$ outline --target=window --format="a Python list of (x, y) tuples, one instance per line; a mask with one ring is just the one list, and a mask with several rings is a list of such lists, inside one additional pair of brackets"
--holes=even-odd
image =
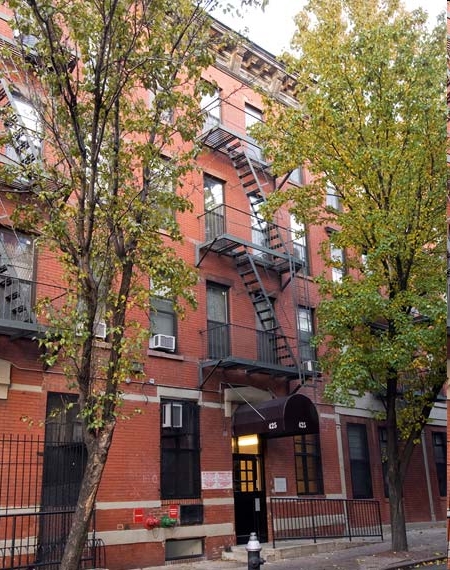
[(151, 333), (153, 335), (160, 334), (172, 336), (176, 336), (176, 314), (174, 308), (174, 303), (172, 299), (168, 299), (158, 296), (152, 296), (151, 301), (151, 315), (150, 319)]
[(311, 342), (314, 335), (313, 316), (313, 312), (311, 308), (301, 307), (297, 307), (297, 324), (300, 346), (300, 359), (305, 370), (312, 371), (314, 370), (314, 365), (316, 358), (315, 348), (313, 347)]
[(327, 182), (326, 187), (326, 206), (327, 206), (335, 210), (340, 211), (341, 209), (340, 199), (336, 189), (330, 182)]
[(167, 100), (171, 97), (168, 98), (163, 88), (158, 84), (156, 92), (152, 91), (149, 92), (149, 101), (150, 107), (154, 110), (157, 117), (160, 117), (161, 121), (168, 124), (173, 124), (174, 118), (174, 112), (173, 108), (169, 108), (167, 104)]
[(155, 215), (155, 219), (158, 218), (158, 227), (161, 229), (169, 229), (175, 222), (175, 213), (173, 209), (174, 180), (168, 159), (161, 158), (155, 165), (144, 167), (144, 186), (149, 192), (150, 203)]
[(353, 498), (358, 499), (373, 498), (372, 482), (366, 426), (363, 424), (347, 424), (347, 432), (349, 451), (349, 456), (351, 477)]
[(204, 173), (204, 197), (205, 219), (205, 240), (208, 241), (224, 233), (224, 196), (224, 186), (223, 182)]
[(221, 104), (220, 93), (218, 89), (215, 89), (213, 93), (209, 94), (203, 94), (200, 105), (202, 112), (205, 116), (203, 127), (203, 132), (207, 131), (215, 127), (220, 124), (221, 120)]
[(245, 125), (247, 136), (251, 139), (251, 143), (248, 145), (248, 149), (250, 157), (259, 160), (263, 160), (262, 151), (256, 141), (251, 134), (251, 130), (254, 125), (262, 122), (262, 112), (254, 107), (250, 105), (246, 104), (244, 112), (245, 112)]
[(200, 449), (199, 426), (199, 406), (194, 402), (171, 400), (162, 400), (161, 405), (161, 499), (186, 498), (198, 498), (200, 494)]
[(13, 94), (8, 90), (9, 101), (11, 108), (11, 112), (5, 122), (5, 126), (8, 128), (11, 139), (7, 145), (5, 151), (6, 156), (14, 162), (27, 165), (41, 158), (41, 124), (36, 110), (30, 102), (19, 94)]
[(345, 274), (345, 256), (344, 249), (337, 247), (330, 242), (330, 258), (333, 264), (332, 267), (332, 281), (341, 283)]
[(35, 319), (32, 311), (33, 277), (33, 242), (30, 237), (20, 233), (2, 228), (0, 234), (0, 316), (5, 319), (17, 321), (31, 322)]
[(296, 476), (297, 495), (304, 495), (323, 494), (323, 480), (321, 460), (320, 438), (318, 434), (294, 436)]
[(208, 356), (211, 358), (219, 358), (229, 356), (229, 349), (230, 345), (229, 338), (228, 311), (228, 288), (211, 282), (207, 284), (207, 318), (208, 340)]
[[(253, 244), (261, 246), (265, 248), (270, 248), (269, 224), (262, 216), (259, 212), (261, 206), (264, 202), (260, 199), (262, 198), (249, 194), (251, 208), (252, 242)], [(261, 249), (254, 248), (253, 255), (258, 257), (267, 258), (269, 254)]]
[(432, 432), (432, 440), (438, 485), (440, 496), (446, 496), (447, 492), (446, 467), (447, 448), (446, 439), (446, 432)]
[(303, 185), (304, 183), (304, 177), (303, 168), (300, 166), (292, 170), (289, 176), (289, 182), (290, 182), (299, 186)]
[(305, 267), (306, 271), (308, 271), (308, 259), (307, 244), (306, 231), (304, 223), (297, 221), (295, 216), (292, 213), (290, 217), (291, 235), (293, 247), (293, 252), (294, 256), (302, 261)]

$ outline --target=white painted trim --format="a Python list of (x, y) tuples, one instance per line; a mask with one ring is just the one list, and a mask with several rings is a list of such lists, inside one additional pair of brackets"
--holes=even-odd
[(43, 392), (42, 386), (31, 385), (25, 384), (11, 383), (10, 387), (8, 388), (11, 390), (24, 391), (28, 392), (41, 393)]
[(172, 387), (162, 386), (157, 386), (157, 392), (158, 398), (165, 398), (184, 399), (199, 400), (201, 393), (199, 390), (189, 390)]
[(160, 401), (159, 398), (153, 396), (151, 397), (144, 394), (138, 394), (128, 393), (123, 395), (123, 399), (126, 401), (136, 401), (148, 403), (154, 403), (159, 404)]
[(136, 529), (113, 531), (96, 532), (96, 538), (102, 539), (107, 546), (155, 542), (163, 542), (168, 539), (194, 538), (220, 536), (234, 535), (234, 525), (231, 523), (221, 523), (223, 524), (200, 525), (178, 526), (170, 529), (160, 528), (156, 528), (151, 530), (141, 529)]
[(161, 508), (161, 500), (156, 500), (154, 501), (134, 501), (112, 502), (96, 502), (96, 510), (114, 510), (123, 509), (146, 508)]
[(234, 505), (234, 498), (232, 497), (228, 497), (224, 498), (213, 498), (203, 499), (203, 503), (205, 506), (209, 506), (230, 505)]

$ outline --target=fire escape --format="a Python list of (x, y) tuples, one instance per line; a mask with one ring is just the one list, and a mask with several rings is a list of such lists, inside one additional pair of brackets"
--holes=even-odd
[(278, 276), (280, 289), (284, 290), (289, 283), (295, 284), (298, 300), (302, 305), (310, 307), (306, 264), (290, 250), (278, 226), (264, 220), (259, 212), (260, 207), (266, 202), (266, 191), (271, 189), (271, 177), (268, 166), (257, 153), (253, 153), (254, 141), (249, 137), (237, 133), (219, 124), (202, 134), (201, 139), (204, 145), (215, 151), (225, 154), (231, 161), (250, 204), (250, 209), (253, 227), (264, 238), (256, 244), (231, 234), (225, 229), (198, 246), (196, 266), (200, 266), (204, 258), (212, 252), (216, 254), (231, 257), (252, 304), (263, 335), (269, 340), (275, 357), (269, 362), (266, 358), (249, 359), (228, 355), (221, 358), (207, 358), (202, 362), (200, 384), (204, 384), (216, 368), (244, 369), (248, 374), (259, 372), (290, 381), (298, 379), (303, 384), (315, 375), (315, 370), (309, 370), (295, 356), (301, 352), (298, 338), (288, 339), (274, 309), (273, 302), (265, 286), (263, 276), (265, 272), (274, 272)]

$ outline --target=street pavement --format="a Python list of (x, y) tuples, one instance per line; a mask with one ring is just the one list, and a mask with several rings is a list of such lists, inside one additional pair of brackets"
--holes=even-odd
[[(325, 552), (296, 555), (296, 558), (287, 558), (280, 560), (270, 560), (261, 566), (261, 570), (391, 570), (417, 568), (423, 567), (427, 569), (433, 568), (441, 570), (447, 567), (445, 562), (447, 554), (446, 528), (445, 523), (431, 523), (424, 525), (412, 525), (407, 528), (409, 550), (405, 552), (391, 552), (391, 537), (389, 532), (385, 533), (384, 541), (377, 540), (365, 541), (327, 541), (320, 541)], [(195, 561), (188, 563), (177, 563), (172, 565), (173, 570), (248, 570), (248, 564), (242, 562), (232, 561)], [(142, 568), (137, 570), (167, 570), (168, 566)], [(270, 549), (271, 544), (263, 545), (262, 555), (264, 559), (264, 548)], [(307, 550), (315, 550), (311, 547)]]

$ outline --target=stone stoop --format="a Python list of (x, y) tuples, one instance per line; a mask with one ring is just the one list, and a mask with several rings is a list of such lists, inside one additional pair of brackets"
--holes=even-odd
[[(261, 557), (268, 562), (273, 562), (285, 559), (299, 558), (299, 557), (345, 549), (360, 546), (366, 543), (362, 542), (335, 540), (329, 540), (320, 542), (305, 542), (292, 544), (283, 543), (275, 548), (262, 544)], [(231, 547), (231, 551), (222, 551), (222, 560), (246, 563), (248, 560), (248, 556), (245, 545), (241, 545)]]

